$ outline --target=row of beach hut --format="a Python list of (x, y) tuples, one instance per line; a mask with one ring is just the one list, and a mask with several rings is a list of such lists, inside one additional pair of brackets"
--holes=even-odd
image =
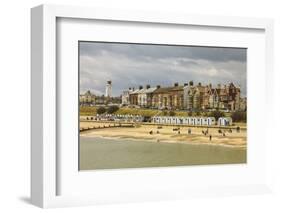
[[(232, 125), (232, 121), (231, 117), (220, 117), (216, 124), (216, 119), (213, 117), (187, 117), (167, 116), (155, 116), (151, 118), (152, 123), (162, 124), (183, 125), (189, 125), (208, 126), (212, 126), (217, 124), (219, 126), (230, 126)], [(144, 117), (139, 115), (129, 115), (109, 114), (98, 114), (95, 116), (95, 120), (114, 121), (136, 122), (142, 122), (144, 121)]]
[(113, 114), (97, 114), (95, 118), (96, 120), (113, 121), (118, 121), (135, 122), (142, 122), (144, 119), (144, 117), (139, 115), (129, 115)]
[[(152, 122), (155, 123), (162, 124), (187, 125), (192, 125), (207, 126), (216, 125), (216, 119), (213, 117), (183, 117), (165, 116), (156, 116), (152, 118)], [(217, 124), (220, 126), (228, 126), (232, 125), (232, 119), (229, 117), (220, 117)]]

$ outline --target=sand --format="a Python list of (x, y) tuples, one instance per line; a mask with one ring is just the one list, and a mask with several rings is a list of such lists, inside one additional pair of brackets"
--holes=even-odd
[[(98, 137), (96, 136), (111, 138), (126, 138), (138, 140), (138, 139), (147, 140), (155, 142), (181, 143), (204, 144), (220, 145), (233, 147), (246, 148), (247, 144), (247, 131), (248, 130), (244, 129), (239, 132), (236, 132), (236, 130), (232, 130), (232, 134), (228, 129), (222, 129), (225, 135), (224, 137), (222, 133), (218, 133), (219, 127), (214, 128), (200, 127), (180, 127), (180, 131), (174, 131), (172, 130), (178, 126), (164, 126), (160, 129), (157, 128), (157, 125), (137, 125), (134, 127), (127, 127), (113, 128), (97, 129), (81, 132), (79, 134), (88, 137)], [(89, 127), (91, 128), (105, 125), (108, 126), (109, 124), (113, 125), (113, 123), (104, 122), (86, 121), (80, 121), (80, 129)], [(204, 135), (201, 131), (206, 131), (208, 128), (208, 134)], [(188, 134), (188, 129), (191, 129), (191, 134)], [(210, 141), (210, 135), (212, 136)], [(152, 131), (152, 134), (149, 132)]]

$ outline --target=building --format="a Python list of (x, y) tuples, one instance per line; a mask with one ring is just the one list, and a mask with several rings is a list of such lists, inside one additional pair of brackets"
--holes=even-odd
[(112, 83), (110, 79), (109, 81), (107, 81), (105, 93), (105, 97), (109, 98), (112, 97)]
[(247, 99), (245, 96), (244, 98), (240, 98), (239, 106), (239, 110), (242, 111), (247, 111)]
[(241, 107), (240, 102), (241, 99), (240, 94), (240, 88), (231, 83), (227, 85), (223, 85), (218, 84), (216, 88), (213, 88), (211, 84), (204, 86), (200, 83), (196, 86), (193, 86), (193, 82), (191, 82), (186, 86), (184, 88), (184, 108), (190, 110), (195, 110), (216, 109), (229, 110), (231, 111), (240, 110)]
[[(199, 82), (197, 86), (194, 86), (192, 81), (190, 81), (189, 84), (184, 86), (184, 98), (183, 96), (184, 104), (184, 108), (190, 110), (195, 110), (204, 109), (206, 104), (206, 97), (205, 97), (207, 93), (206, 88), (201, 85)], [(208, 100), (207, 102), (209, 102)]]
[(138, 105), (141, 107), (151, 107), (152, 105), (152, 100), (154, 91), (158, 88), (154, 87), (151, 88), (150, 85), (147, 85), (145, 89), (141, 89), (138, 93)]
[(127, 90), (123, 91), (121, 98), (121, 104), (125, 106), (129, 105), (130, 103), (130, 94), (132, 91), (130, 87), (129, 90)]
[(170, 87), (166, 87), (160, 88), (162, 87), (158, 86), (157, 87), (152, 94), (152, 106), (153, 108), (162, 109), (167, 109), (171, 110), (178, 109), (183, 109), (183, 99), (184, 95), (183, 94), (183, 90), (184, 86), (179, 86), (178, 82), (173, 85), (175, 86)]
[(129, 95), (129, 99), (130, 105), (134, 105), (134, 106), (138, 105), (138, 95), (139, 93), (143, 88), (141, 85), (138, 90), (137, 88), (136, 90), (133, 88)]
[(187, 110), (191, 111), (212, 110), (216, 109), (220, 110), (235, 111), (245, 111), (247, 108), (247, 103), (246, 98), (241, 98), (241, 93), (240, 88), (231, 83), (224, 85), (219, 84), (215, 87), (212, 86), (212, 84), (206, 85), (202, 85), (200, 82), (196, 85), (193, 84), (193, 80), (188, 83), (183, 84), (185, 85), (180, 85), (177, 83), (170, 87), (162, 87), (159, 85), (156, 87), (151, 87), (148, 84), (144, 89), (141, 85), (138, 90), (133, 89), (128, 91), (124, 91), (122, 97), (122, 105), (132, 105), (147, 108), (163, 109), (172, 110)]
[(80, 94), (79, 97), (79, 102), (81, 106), (89, 106), (94, 105), (96, 104), (96, 100), (95, 102), (96, 98), (95, 95), (90, 92), (90, 90), (89, 90), (83, 94)]

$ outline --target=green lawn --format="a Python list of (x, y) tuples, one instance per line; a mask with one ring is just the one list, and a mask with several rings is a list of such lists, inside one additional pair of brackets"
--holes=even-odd
[[(136, 115), (149, 116), (153, 116), (160, 112), (159, 110), (148, 109), (144, 109), (128, 108), (120, 108), (119, 110), (114, 113), (115, 114), (123, 114), (121, 115), (128, 114)], [(93, 116), (97, 114), (97, 108), (99, 107), (90, 107), (82, 106), (84, 107), (80, 107), (80, 115), (83, 116)]]
[(80, 115), (83, 116), (92, 116), (96, 115), (96, 113), (97, 107), (93, 107), (83, 106), (81, 107), (80, 105)]
[[(115, 114), (123, 114), (121, 115), (128, 114), (145, 116), (153, 116), (155, 115), (164, 116), (166, 112), (155, 109), (148, 109), (130, 108), (120, 108), (119, 110), (114, 113)], [(87, 106), (83, 106), (81, 107), (80, 108), (80, 115), (83, 116), (95, 116), (97, 113), (97, 109), (98, 107), (93, 106), (91, 107)], [(187, 113), (189, 112), (179, 111), (174, 111), (176, 117), (177, 116), (191, 116)], [(208, 113), (192, 113), (192, 116), (208, 116), (210, 115), (209, 111)], [(230, 116), (231, 114), (229, 113), (225, 113), (225, 116)], [(167, 114), (165, 115), (170, 115), (168, 114)]]

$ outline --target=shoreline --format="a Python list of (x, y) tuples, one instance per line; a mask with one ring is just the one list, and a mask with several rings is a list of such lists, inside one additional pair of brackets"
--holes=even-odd
[(160, 141), (156, 141), (152, 139), (144, 138), (129, 137), (125, 136), (124, 137), (120, 136), (113, 137), (97, 135), (94, 136), (81, 134), (80, 137), (91, 138), (112, 139), (110, 140), (120, 140), (124, 139), (128, 142), (130, 142), (129, 140), (133, 141), (137, 141), (153, 143), (162, 143), (177, 144), (196, 145), (201, 145), (216, 146), (220, 146), (230, 148), (244, 149), (248, 148), (245, 146), (241, 146), (225, 144), (219, 144), (210, 142), (208, 143), (204, 142), (200, 142), (182, 141), (183, 142), (176, 141), (164, 140)]
[(242, 148), (247, 149), (247, 130), (245, 129), (238, 131), (226, 129), (223, 129), (219, 127), (215, 128), (201, 127), (189, 127), (183, 126), (179, 127), (171, 126), (162, 126), (160, 127), (156, 125), (152, 126), (151, 125), (139, 124), (135, 126), (131, 127), (98, 128), (93, 127), (97, 127), (110, 124), (107, 122), (86, 122), (80, 121), (80, 128), (94, 128), (86, 131), (80, 132), (80, 136), (87, 137), (100, 137), (112, 139), (124, 139), (142, 141), (147, 141), (155, 143), (170, 143), (193, 144), (198, 145), (202, 144), (209, 145)]

